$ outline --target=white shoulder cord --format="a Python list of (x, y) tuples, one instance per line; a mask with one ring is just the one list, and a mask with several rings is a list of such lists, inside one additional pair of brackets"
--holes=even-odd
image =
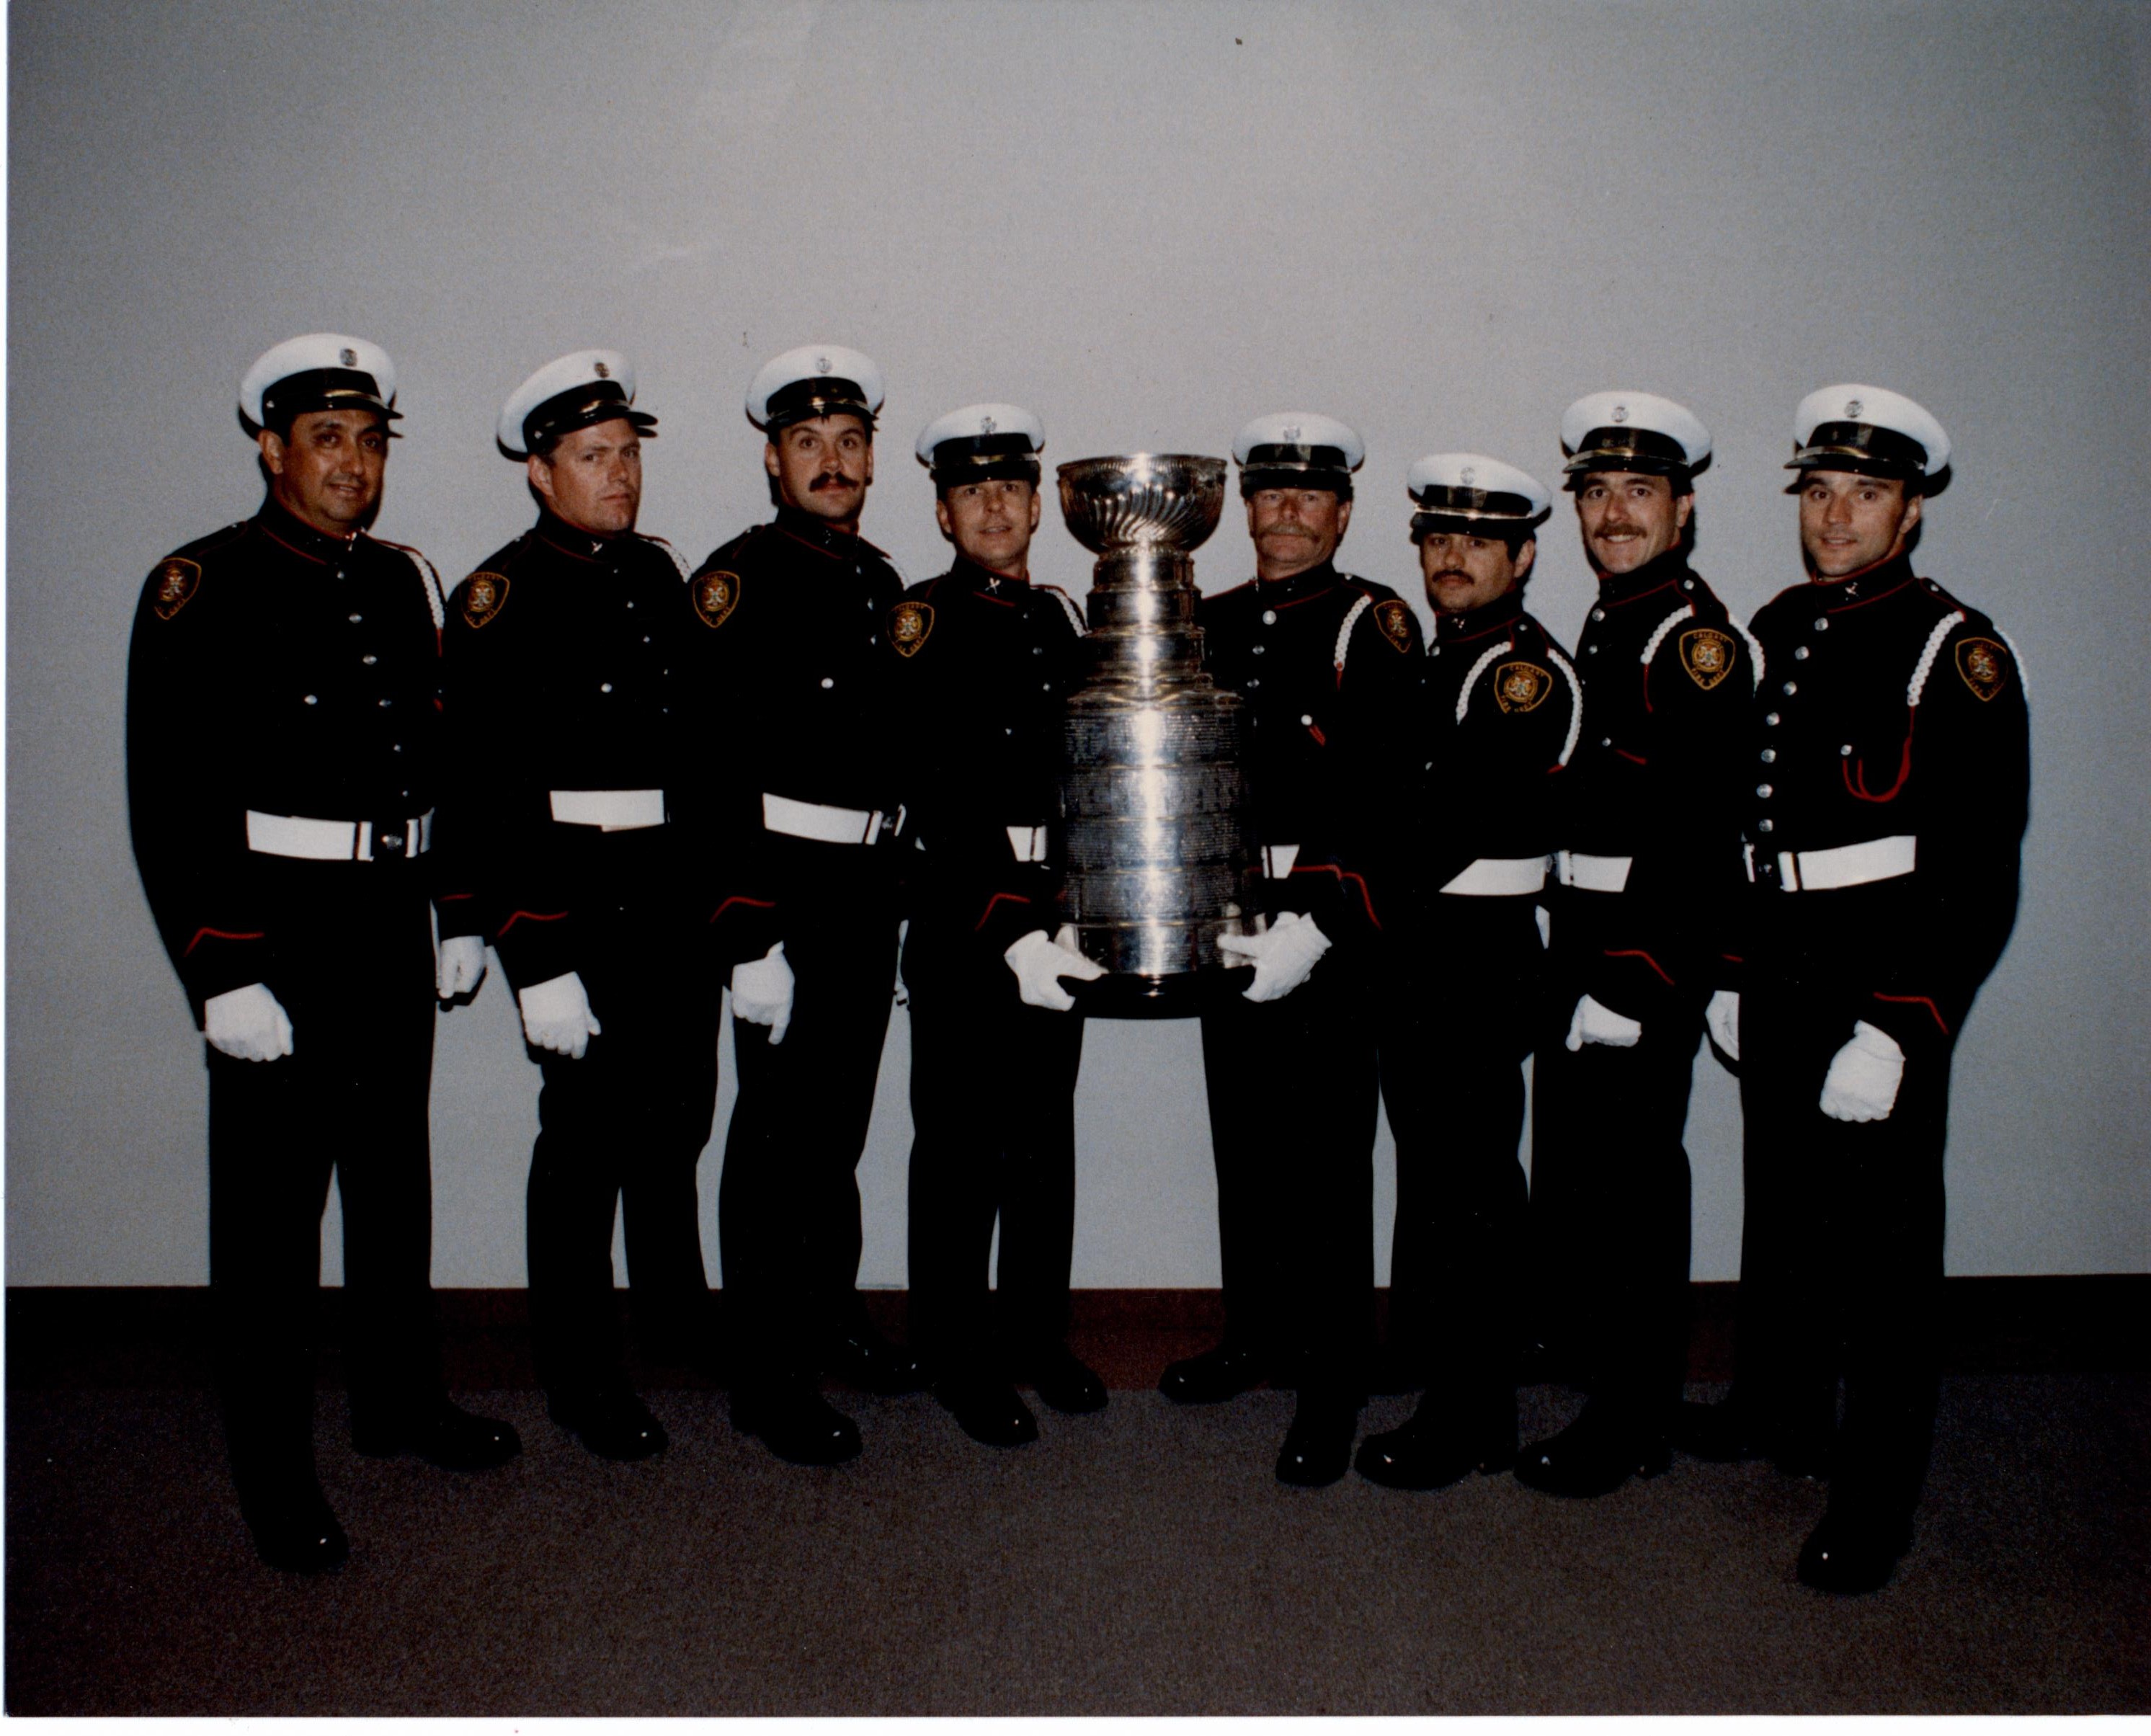
[(1465, 719), (1472, 691), (1478, 678), (1495, 660), (1514, 650), (1514, 640), (1505, 640), (1485, 651), (1470, 668), (1460, 689), (1455, 715), (1456, 722), (1461, 724)]
[(1639, 661), (1648, 666), (1667, 635), (1680, 620), (1694, 616), (1697, 613), (1693, 602), (1683, 605), (1662, 621), (1645, 645)]
[(2027, 711), (2031, 703), (2027, 674), (2022, 653), (2007, 634), (1997, 625), (1995, 631), (2010, 651), (2016, 662), (2020, 688)]
[(1908, 687), (1908, 706), (1915, 708), (1920, 704), (1924, 687), (1943, 643), (1953, 629), (1964, 623), (1966, 618), (1963, 611), (1960, 609), (1953, 610), (1937, 623), (1928, 637)]
[(386, 546), (396, 549), (408, 558), (418, 573), (426, 592), (428, 605), (437, 632), (444, 627), (445, 617), (444, 599), (439, 578), (430, 561), (414, 548), (381, 539)]
[(1087, 636), (1087, 622), (1076, 604), (1060, 587), (1047, 585), (1039, 587), (1052, 595), (1060, 602), (1078, 637)]
[(1765, 658), (1763, 647), (1749, 630), (1749, 625), (1732, 617), (1733, 624), (1748, 645), (1753, 663), (1754, 690), (1759, 692), (1764, 679)]
[(1335, 645), (1334, 660), (1336, 670), (1341, 674), (1346, 665), (1349, 640), (1358, 620), (1371, 605), (1374, 600), (1371, 594), (1363, 592), (1343, 620)]
[(687, 564), (674, 547), (666, 539), (645, 534), (643, 539), (658, 547), (669, 557), (678, 571), (679, 576), (684, 584), (691, 576)]
[(1556, 763), (1563, 767), (1567, 764), (1579, 740), (1583, 713), (1583, 699), (1579, 680), (1571, 665), (1549, 640), (1546, 648), (1549, 659), (1563, 673), (1570, 690), (1571, 700), (1571, 716), (1566, 741)]

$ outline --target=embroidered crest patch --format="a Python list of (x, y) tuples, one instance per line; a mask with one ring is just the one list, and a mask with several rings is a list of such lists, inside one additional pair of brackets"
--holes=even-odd
[(1500, 666), (1496, 671), (1495, 695), (1501, 710), (1505, 713), (1529, 712), (1541, 704), (1551, 689), (1551, 676), (1546, 670), (1530, 662), (1516, 661)]
[(160, 620), (170, 621), (195, 595), (200, 585), (200, 568), (192, 561), (176, 557), (164, 562), (156, 573), (153, 609)]
[(1391, 600), (1379, 604), (1374, 612), (1379, 629), (1398, 651), (1409, 653), (1412, 647), (1411, 615), (1409, 605), (1399, 600)]
[(2008, 670), (2007, 654), (1995, 641), (1981, 636), (1962, 640), (1956, 649), (1956, 664), (1961, 678), (1981, 701), (1992, 701), (2007, 686)]
[(460, 611), (467, 624), (473, 629), (482, 628), (497, 616), (504, 606), (509, 589), (509, 581), (504, 575), (481, 570), (467, 578), (462, 588), (463, 599)]
[(1683, 635), (1678, 645), (1682, 666), (1698, 687), (1708, 691), (1723, 681), (1733, 666), (1733, 643), (1729, 635), (1715, 629), (1697, 628)]
[(899, 655), (908, 658), (916, 654), (926, 641), (934, 625), (934, 611), (930, 605), (915, 601), (903, 601), (894, 606), (888, 619), (891, 643)]
[(740, 575), (725, 569), (701, 574), (694, 581), (692, 604), (699, 617), (711, 629), (721, 626), (738, 605), (741, 585)]

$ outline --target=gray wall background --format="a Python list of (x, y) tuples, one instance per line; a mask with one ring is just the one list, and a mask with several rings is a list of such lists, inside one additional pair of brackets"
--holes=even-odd
[[(2019, 929), (1963, 1037), (1951, 1154), (1950, 1268), (1970, 1274), (2143, 1270), (2151, 1262), (2147, 1183), (2146, 706), (2151, 11), (2128, 3), (1140, 4), (135, 4), (19, 0), (9, 10), (7, 1279), (18, 1284), (195, 1283), (205, 1276), (204, 1082), (197, 1040), (141, 900), (126, 838), (121, 752), (125, 637), (141, 576), (166, 549), (253, 510), (259, 488), (233, 410), (238, 375), (271, 342), (317, 327), (371, 335), (397, 359), (406, 412), (379, 529), (429, 551), (450, 582), (529, 519), (525, 493), (489, 433), (504, 394), (539, 362), (586, 343), (626, 349), (664, 430), (649, 455), (645, 524), (694, 558), (767, 511), (744, 386), (768, 354), (820, 338), (865, 347), (890, 380), (880, 472), (864, 527), (918, 579), (944, 564), (912, 438), (933, 416), (986, 397), (1035, 406), (1055, 459), (1141, 448), (1220, 453), (1251, 415), (1304, 407), (1353, 421), (1369, 450), (1345, 564), (1418, 597), (1402, 476), (1419, 453), (1465, 445), (1553, 474), (1560, 410), (1585, 390), (1635, 385), (1693, 405), (1718, 439), (1700, 488), (1698, 565), (1744, 615), (1800, 576), (1782, 464), (1799, 397), (1842, 378), (1894, 387), (1928, 403), (1956, 438), (1956, 482), (1931, 510), (1920, 565), (1998, 618), (2023, 650), (2033, 695), (2037, 792)], [(1214, 1197), (1192, 1026), (1095, 1025), (1082, 1077), (1079, 1285), (1214, 1284)], [(537, 1085), (499, 979), (440, 1028), (435, 1103), (436, 1280), (452, 1286), (522, 1283), (522, 1188)], [(1739, 1111), (1733, 1083), (1705, 1057), (1692, 1115), (1698, 1278), (1737, 1273)], [(867, 1283), (902, 1283), (908, 1032), (896, 1015), (866, 1162)], [(1571, 640), (1591, 590), (1571, 524), (1546, 533), (1533, 606)], [(1088, 560), (1048, 512), (1035, 569), (1080, 594)], [(1197, 562), (1213, 590), (1252, 569), (1232, 516)], [(704, 1237), (715, 1270), (716, 1146), (703, 1165)]]

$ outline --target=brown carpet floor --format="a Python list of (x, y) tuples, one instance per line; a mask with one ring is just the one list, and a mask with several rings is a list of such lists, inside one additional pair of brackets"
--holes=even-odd
[[(2083, 1713), (2151, 1710), (2150, 1376), (1978, 1374), (1952, 1377), (1916, 1550), (1884, 1594), (1831, 1601), (1797, 1585), (1790, 1565), (1824, 1494), (1765, 1468), (1691, 1463), (1594, 1503), (1552, 1501), (1501, 1476), (1415, 1496), (1349, 1480), (1326, 1491), (1283, 1489), (1269, 1472), (1291, 1400), (1270, 1391), (1198, 1411), (1127, 1391), (1096, 1418), (1043, 1416), (1040, 1443), (999, 1454), (966, 1441), (929, 1398), (838, 1397), (867, 1435), (864, 1457), (834, 1471), (788, 1468), (730, 1429), (721, 1391), (653, 1392), (675, 1443), (662, 1460), (628, 1467), (598, 1461), (552, 1426), (528, 1389), (469, 1395), (522, 1428), (528, 1450), (504, 1470), (471, 1478), (350, 1453), (341, 1393), (321, 1395), (322, 1479), (356, 1545), (342, 1573), (306, 1582), (256, 1564), (225, 1480), (211, 1402), (196, 1389), (16, 1389), (7, 1395), (6, 1700), (9, 1713), (110, 1714)], [(1556, 1426), (1577, 1402), (1561, 1388), (1526, 1391), (1527, 1427)], [(1390, 1397), (1369, 1406), (1369, 1426), (1388, 1426), (1414, 1402)]]

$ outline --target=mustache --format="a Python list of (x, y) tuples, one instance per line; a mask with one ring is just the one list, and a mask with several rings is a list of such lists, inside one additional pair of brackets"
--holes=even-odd
[(1430, 582), (1438, 584), (1445, 580), (1453, 580), (1470, 583), (1470, 574), (1462, 569), (1451, 568), (1440, 570), (1435, 573)]
[(858, 480), (847, 476), (841, 472), (832, 471), (818, 473), (809, 484), (810, 492), (834, 488), (856, 487), (860, 485)]

